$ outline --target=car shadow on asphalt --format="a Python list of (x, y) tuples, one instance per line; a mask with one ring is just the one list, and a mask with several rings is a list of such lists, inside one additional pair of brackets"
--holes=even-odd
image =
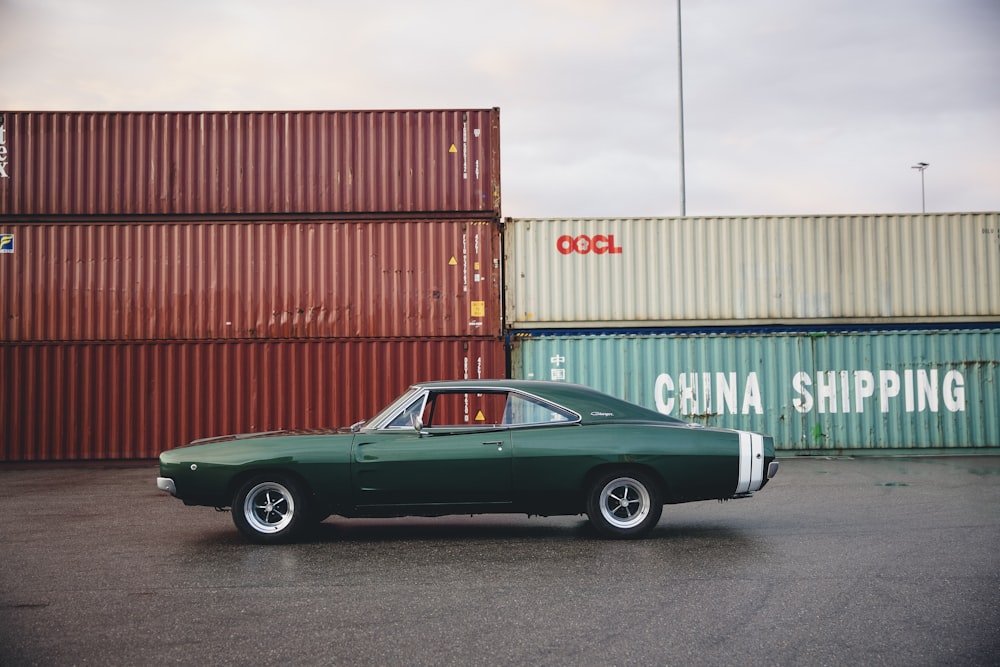
[[(604, 543), (696, 542), (714, 546), (733, 545), (745, 548), (757, 540), (743, 528), (723, 522), (676, 522), (662, 521), (646, 536), (637, 540), (611, 540), (601, 537), (585, 517), (569, 517), (526, 519), (522, 517), (491, 516), (487, 518), (479, 517), (408, 518), (396, 519), (347, 519), (332, 517), (306, 530), (295, 540), (296, 544), (348, 543), (361, 544), (400, 542), (459, 542), (471, 540), (506, 541), (530, 540), (539, 541), (589, 541)], [(236, 533), (231, 533), (226, 542), (249, 543)]]
[[(675, 545), (689, 549), (698, 546), (709, 548), (733, 548), (753, 551), (766, 550), (768, 539), (763, 532), (758, 532), (759, 525), (747, 525), (745, 521), (725, 517), (677, 516), (664, 517), (647, 536), (636, 540), (609, 540), (599, 535), (585, 515), (542, 517), (528, 517), (522, 514), (495, 514), (491, 515), (451, 515), (439, 517), (363, 518), (346, 518), (335, 515), (304, 530), (292, 543), (297, 545), (415, 543), (460, 543), (464, 541), (499, 542), (532, 541), (541, 543), (578, 542), (617, 544), (621, 543)], [(203, 523), (200, 529), (191, 526), (189, 536), (198, 536), (188, 542), (188, 546), (229, 548), (269, 546), (252, 543), (235, 530), (230, 520), (209, 528)]]

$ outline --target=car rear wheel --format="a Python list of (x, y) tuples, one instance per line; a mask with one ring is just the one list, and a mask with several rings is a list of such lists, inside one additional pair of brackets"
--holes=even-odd
[(294, 537), (308, 520), (308, 512), (304, 495), (293, 481), (281, 475), (265, 475), (255, 477), (246, 482), (236, 493), (232, 505), (233, 521), (238, 529), (250, 540), (259, 543), (276, 543), (288, 541)]
[(594, 527), (605, 538), (632, 539), (644, 536), (658, 523), (662, 513), (662, 501), (659, 488), (647, 474), (637, 470), (616, 470), (599, 476), (590, 487), (587, 498), (587, 514)]

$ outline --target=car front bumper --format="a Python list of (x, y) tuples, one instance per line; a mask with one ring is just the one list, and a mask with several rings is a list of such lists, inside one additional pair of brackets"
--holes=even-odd
[(165, 477), (157, 477), (157, 488), (162, 491), (166, 492), (173, 496), (177, 495), (175, 483), (173, 479)]

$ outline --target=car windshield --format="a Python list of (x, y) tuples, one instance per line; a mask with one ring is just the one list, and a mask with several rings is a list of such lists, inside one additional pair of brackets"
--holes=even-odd
[(368, 430), (383, 428), (388, 425), (387, 423), (403, 408), (410, 405), (423, 393), (422, 389), (411, 387), (408, 390), (364, 424), (363, 429)]
[(422, 414), (425, 402), (425, 396), (422, 394), (416, 397), (407, 405), (405, 409), (389, 422), (383, 428), (414, 428), (418, 424)]

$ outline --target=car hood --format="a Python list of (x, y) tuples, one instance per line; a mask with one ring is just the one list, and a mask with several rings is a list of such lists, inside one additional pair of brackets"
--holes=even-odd
[(338, 428), (306, 429), (292, 429), (221, 435), (194, 440), (180, 447), (187, 447), (241, 440), (307, 435), (329, 435), (351, 433), (351, 429), (346, 427)]
[(328, 456), (337, 451), (342, 455), (349, 451), (354, 435), (349, 429), (318, 429), (314, 430), (286, 430), (257, 433), (235, 434), (193, 441), (187, 445), (160, 452), (161, 471), (164, 465), (189, 465), (193, 463), (216, 465), (242, 465), (257, 461), (288, 462), (302, 459), (314, 460), (317, 455)]

